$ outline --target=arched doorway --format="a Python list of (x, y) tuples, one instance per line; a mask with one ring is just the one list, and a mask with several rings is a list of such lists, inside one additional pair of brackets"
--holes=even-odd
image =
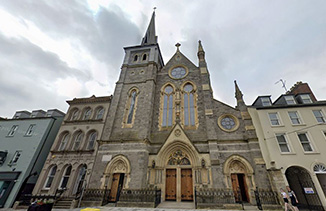
[(251, 199), (250, 192), (250, 188), (253, 186), (250, 184), (254, 182), (250, 180), (252, 180), (253, 170), (251, 166), (247, 160), (240, 156), (236, 155), (234, 155), (227, 159), (224, 165), (224, 173), (226, 177), (228, 182), (230, 182), (231, 183), (227, 185), (233, 190), (235, 201), (239, 203), (240, 202), (246, 202), (250, 203), (250, 197)]
[(105, 180), (104, 178), (104, 183), (102, 188), (109, 189), (110, 191), (108, 198), (108, 202), (115, 202), (119, 201), (119, 199), (120, 193), (122, 189), (128, 187), (128, 183), (130, 178), (130, 164), (127, 158), (121, 155), (115, 157), (109, 162), (104, 174)]
[(314, 166), (314, 171), (316, 175), (322, 189), (325, 196), (326, 196), (326, 166), (323, 164), (319, 163)]
[(311, 177), (308, 171), (305, 169), (301, 167), (296, 166), (292, 166), (287, 169), (285, 173), (288, 182), (290, 187), (295, 193), (298, 199), (299, 203), (299, 207), (306, 209), (321, 210), (323, 210), (323, 208), (317, 192)]
[(165, 200), (170, 201), (193, 201), (193, 175), (191, 163), (189, 157), (186, 153), (179, 149), (170, 154), (167, 162), (166, 169), (165, 197)]

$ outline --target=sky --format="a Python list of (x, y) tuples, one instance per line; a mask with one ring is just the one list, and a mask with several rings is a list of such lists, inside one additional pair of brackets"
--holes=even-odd
[(181, 43), (180, 51), (194, 63), (198, 65), (197, 52), (198, 40), (202, 41), (210, 74), (214, 98), (232, 106), (236, 105), (233, 80), (236, 80), (243, 94), (246, 104), (251, 105), (258, 95), (272, 95), (273, 100), (285, 92), (281, 83), (274, 84), (281, 79), (286, 81), (286, 88), (289, 89), (298, 81), (308, 82), (318, 100), (326, 100), (326, 0), (245, 0), (204, 0), (200, 1), (190, 0), (82, 0), (57, 1), (53, 0), (12, 0), (0, 2), (0, 117), (12, 118), (15, 112), (23, 110), (56, 109), (66, 112), (68, 108), (66, 100), (93, 96), (107, 96), (113, 94), (120, 70), (124, 55), (123, 47), (139, 45), (148, 25), (154, 7), (156, 7), (156, 31), (164, 61), (166, 64), (176, 51), (175, 43)]

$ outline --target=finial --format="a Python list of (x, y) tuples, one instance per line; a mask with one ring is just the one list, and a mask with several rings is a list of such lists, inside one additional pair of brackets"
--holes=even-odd
[(157, 8), (158, 7), (154, 7), (153, 9), (154, 13), (155, 11)]
[(177, 46), (177, 51), (179, 51), (179, 47), (182, 45), (179, 43), (175, 44), (176, 48)]

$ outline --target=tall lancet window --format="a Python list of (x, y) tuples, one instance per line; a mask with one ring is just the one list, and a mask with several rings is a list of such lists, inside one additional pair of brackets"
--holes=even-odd
[(187, 83), (183, 88), (183, 116), (184, 122), (183, 122), (185, 126), (195, 126), (196, 122), (196, 107), (195, 94), (195, 90), (193, 85), (189, 83)]
[(162, 126), (165, 127), (172, 126), (173, 120), (173, 98), (174, 90), (172, 86), (170, 85), (168, 85), (164, 88), (163, 93), (163, 105), (162, 122)]
[(124, 126), (131, 127), (134, 121), (136, 109), (137, 101), (138, 92), (139, 93), (137, 89), (134, 88), (129, 91), (128, 98), (126, 106), (126, 108), (124, 120)]

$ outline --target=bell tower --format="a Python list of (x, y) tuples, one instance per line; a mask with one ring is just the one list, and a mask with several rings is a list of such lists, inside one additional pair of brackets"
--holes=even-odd
[(146, 32), (139, 45), (127, 47), (124, 48), (125, 54), (121, 70), (119, 79), (117, 83), (113, 97), (109, 114), (102, 139), (105, 140), (145, 140), (149, 139), (152, 121), (155, 87), (158, 71), (160, 71), (164, 64), (157, 40), (155, 29), (155, 12), (154, 10)]

